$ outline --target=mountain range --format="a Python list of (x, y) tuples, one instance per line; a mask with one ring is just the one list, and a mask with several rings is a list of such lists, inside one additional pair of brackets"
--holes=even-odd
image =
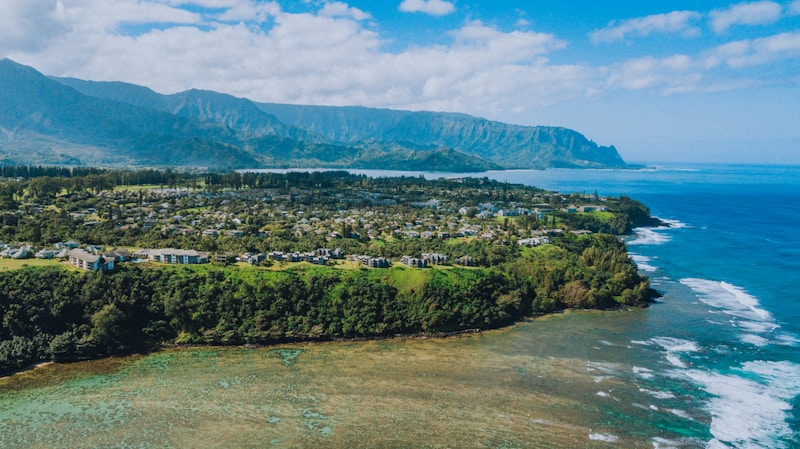
[(46, 76), (32, 68), (4, 58), (0, 63), (0, 164), (37, 164), (204, 168), (375, 168), (401, 170), (474, 171), (560, 167), (585, 168), (622, 167), (625, 163), (613, 146), (599, 146), (578, 132), (561, 127), (521, 126), (482, 119), (465, 114), (352, 107), (313, 106), (261, 103), (212, 91), (190, 90), (169, 95), (160, 94), (146, 87), (120, 82), (100, 82)]

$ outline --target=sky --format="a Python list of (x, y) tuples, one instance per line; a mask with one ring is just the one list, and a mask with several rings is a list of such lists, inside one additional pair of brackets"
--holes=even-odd
[(299, 104), (352, 105), (399, 109), (459, 112), (515, 124), (561, 126), (574, 129), (601, 145), (614, 145), (627, 162), (711, 162), (800, 164), (800, 0), (736, 2), (714, 1), (640, 1), (382, 0), (1, 0), (0, 5), (0, 58), (10, 58), (48, 75), (104, 81), (126, 81), (168, 94), (192, 88), (213, 90), (258, 101)]

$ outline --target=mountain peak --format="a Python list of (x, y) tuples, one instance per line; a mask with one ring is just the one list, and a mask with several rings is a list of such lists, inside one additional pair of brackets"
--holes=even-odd
[(7, 130), (0, 137), (0, 159), (20, 163), (74, 163), (108, 165), (154, 165), (228, 167), (233, 168), (281, 166), (310, 167), (405, 169), (418, 166), (434, 170), (482, 170), (490, 168), (617, 167), (626, 165), (614, 147), (599, 146), (578, 132), (567, 128), (512, 125), (459, 113), (381, 109), (362, 107), (305, 106), (260, 103), (213, 91), (193, 89), (169, 95), (160, 94), (146, 87), (122, 82), (87, 81), (71, 78), (48, 78), (34, 69), (3, 58), (0, 62), (0, 129)]

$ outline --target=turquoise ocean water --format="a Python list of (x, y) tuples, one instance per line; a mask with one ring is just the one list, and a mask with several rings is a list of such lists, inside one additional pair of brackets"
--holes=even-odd
[[(451, 422), (467, 419), (457, 413), (474, 409), (487, 415), (474, 422), (494, 429), (495, 420), (512, 415), (523, 430), (495, 430), (502, 443), (476, 439), (472, 447), (530, 447), (765, 448), (800, 448), (800, 166), (663, 165), (641, 170), (566, 170), (489, 172), (474, 175), (561, 191), (630, 196), (641, 201), (671, 226), (638, 230), (626, 240), (633, 258), (663, 297), (649, 309), (626, 312), (580, 312), (523, 322), (509, 329), (468, 338), (437, 341), (386, 341), (368, 366), (385, 366), (385, 383), (404, 386), (401, 397), (391, 397), (393, 407), (369, 407), (384, 399), (381, 390), (348, 385), (360, 373), (342, 374), (344, 367), (360, 362), (341, 344), (322, 344), (296, 351), (296, 362), (290, 368), (270, 361), (275, 350), (251, 351), (231, 349), (196, 362), (203, 349), (145, 357), (115, 373), (80, 380), (0, 396), (0, 447), (188, 447), (184, 441), (166, 445), (164, 439), (218, 420), (228, 426), (249, 423), (240, 429), (246, 444), (205, 444), (210, 447), (291, 447), (288, 430), (276, 426), (299, 422), (292, 434), (311, 447), (367, 447), (375, 435), (348, 432), (358, 427), (347, 415), (366, 407), (372, 413), (358, 418), (399, 444), (381, 447), (411, 447), (409, 429), (419, 428), (427, 411), (441, 406), (452, 414)], [(457, 370), (444, 360), (408, 355), (428, 353), (430, 347), (471, 357), (469, 363)], [(326, 435), (309, 425), (305, 407), (327, 407)], [(545, 437), (562, 426), (568, 426), (571, 441), (555, 447)], [(334, 402), (334, 397), (352, 398), (364, 388), (369, 399)], [(508, 406), (492, 396), (480, 396), (481, 389), (510, 398)], [(249, 403), (253, 392), (277, 392)], [(483, 399), (458, 400), (463, 390)], [(390, 176), (397, 172), (362, 171), (372, 176)], [(396, 436), (381, 425), (388, 422), (397, 424)], [(433, 173), (405, 173), (430, 177), (461, 175)], [(354, 355), (370, 344), (351, 344)], [(430, 399), (431, 390), (451, 393)], [(446, 437), (432, 446), (450, 447)], [(407, 423), (397, 414), (419, 401), (406, 412)], [(221, 410), (210, 421), (207, 410)], [(232, 389), (248, 392), (237, 397)], [(223, 420), (242, 415), (231, 423)]]
[(639, 329), (640, 336), (629, 341), (634, 350), (658, 354), (664, 359), (660, 364), (639, 369), (635, 381), (650, 384), (640, 389), (664, 400), (656, 407), (673, 407), (676, 415), (688, 414), (684, 404), (671, 403), (694, 386), (698, 399), (689, 405), (710, 417), (708, 447), (767, 448), (800, 448), (800, 355), (798, 348), (800, 326), (800, 167), (770, 166), (670, 165), (635, 171), (603, 170), (591, 171), (553, 170), (542, 172), (521, 172), (492, 173), (494, 178), (566, 192), (597, 192), (601, 195), (627, 195), (645, 202), (653, 214), (672, 224), (669, 228), (639, 229), (628, 241), (629, 250), (641, 269), (651, 277), (654, 287), (664, 294), (661, 304), (652, 307), (646, 329)]
[[(800, 227), (800, 166), (693, 164), (652, 164), (642, 170), (592, 170), (498, 171), (474, 175), (558, 191), (633, 197), (649, 206), (653, 214), (671, 225), (660, 228), (640, 229), (626, 241), (633, 258), (664, 298), (646, 314), (646, 319), (615, 338), (598, 340), (599, 346), (623, 346), (630, 350), (615, 358), (599, 354), (587, 360), (589, 370), (598, 371), (598, 385), (607, 377), (619, 377), (655, 400), (656, 404), (633, 404), (656, 412), (666, 411), (685, 421), (666, 420), (656, 426), (687, 437), (681, 441), (653, 438), (654, 447), (704, 446), (708, 448), (800, 448)], [(460, 176), (441, 173), (408, 172), (430, 178)], [(397, 175), (392, 172), (365, 170), (359, 172), (372, 176)], [(613, 443), (615, 435), (598, 433), (598, 439)], [(597, 393), (601, 398), (614, 397), (602, 390)], [(610, 414), (620, 413), (609, 403)], [(657, 414), (645, 419), (660, 420)], [(590, 332), (585, 338), (599, 338)]]
[[(665, 228), (638, 229), (627, 242), (631, 255), (664, 298), (647, 312), (647, 319), (621, 336), (598, 342), (608, 346), (623, 345), (630, 349), (623, 357), (631, 369), (621, 372), (599, 354), (587, 363), (602, 376), (622, 376), (654, 400), (652, 404), (635, 404), (657, 411), (666, 410), (685, 421), (669, 422), (670, 429), (688, 437), (682, 442), (654, 439), (654, 447), (703, 446), (710, 448), (800, 448), (800, 244), (800, 166), (666, 164), (639, 170), (585, 170), (507, 171), (486, 173), (488, 177), (567, 193), (581, 192), (615, 196), (626, 195), (648, 204), (653, 214), (671, 225)], [(600, 397), (612, 395), (598, 390)], [(430, 178), (444, 174), (423, 174)]]

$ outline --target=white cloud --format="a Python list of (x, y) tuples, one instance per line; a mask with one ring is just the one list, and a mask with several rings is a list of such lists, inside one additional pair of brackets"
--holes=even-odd
[(663, 58), (645, 57), (628, 60), (608, 67), (603, 71), (606, 76), (606, 83), (609, 88), (629, 90), (654, 90), (664, 94), (692, 91), (700, 88), (699, 84), (702, 79), (702, 75), (691, 58), (686, 55), (679, 54)]
[(52, 0), (6, 0), (0, 3), (0, 48), (18, 48), (30, 51), (34, 51), (45, 46), (50, 39), (67, 31), (68, 26), (63, 19), (63, 6), (60, 1)]
[(754, 66), (778, 60), (800, 57), (800, 32), (787, 32), (759, 39), (734, 41), (715, 48), (706, 55), (705, 66), (711, 68), (724, 64), (732, 68), (740, 68)]
[(787, 10), (787, 14), (792, 15), (800, 15), (800, 0), (795, 0), (788, 6)]
[(760, 1), (749, 3), (741, 3), (726, 9), (714, 10), (709, 13), (712, 29), (719, 34), (723, 33), (733, 26), (738, 25), (766, 25), (774, 23), (781, 18), (783, 10), (780, 4), (770, 1)]
[[(164, 94), (192, 88), (211, 89), (261, 101), (445, 110), (465, 112), (483, 116), (523, 110), (533, 105), (544, 105), (584, 93), (596, 74), (591, 67), (575, 65), (551, 65), (545, 57), (551, 52), (565, 47), (566, 43), (549, 34), (526, 31), (505, 32), (474, 20), (450, 32), (448, 45), (413, 46), (393, 53), (382, 50), (386, 42), (364, 22), (370, 14), (339, 2), (322, 3), (317, 10), (304, 13), (287, 13), (276, 2), (230, 1), (224, 9), (194, 14), (163, 2), (156, 5), (129, 0), (120, 0), (121, 12), (107, 5), (107, 0), (72, 0), (64, 14), (67, 31), (36, 52), (17, 47), (4, 55), (52, 75), (101, 80), (120, 80), (148, 86)], [(123, 34), (118, 29), (123, 25), (141, 27), (140, 32)], [(159, 15), (136, 9), (137, 4), (153, 6)], [(168, 22), (170, 26), (148, 27), (148, 22), (156, 19)], [(202, 18), (212, 20), (196, 24)]]
[[(739, 68), (799, 55), (800, 33), (785, 33), (762, 39), (737, 41), (705, 53), (697, 50), (664, 58), (645, 57), (594, 67), (588, 64), (554, 63), (552, 53), (565, 49), (568, 43), (551, 34), (528, 31), (505, 31), (479, 21), (470, 21), (442, 35), (437, 44), (391, 48), (374, 25), (371, 14), (340, 1), (309, 2), (307, 13), (285, 12), (277, 1), (237, 0), (75, 0), (0, 0), (0, 57), (9, 57), (51, 75), (100, 80), (121, 80), (147, 86), (166, 94), (191, 88), (210, 89), (260, 101), (441, 110), (461, 112), (501, 119), (536, 107), (620, 89), (667, 94), (742, 84), (735, 76)], [(660, 15), (629, 22), (620, 35), (625, 37), (660, 32), (686, 33), (697, 16), (686, 12), (682, 15)], [(18, 23), (32, 24), (25, 29), (2, 27)], [(33, 23), (50, 24), (43, 30)]]
[(243, 0), (167, 0), (166, 2), (171, 5), (176, 6), (184, 6), (189, 5), (198, 6), (204, 8), (217, 8), (217, 9), (233, 7), (242, 3), (243, 3)]
[(224, 12), (215, 16), (214, 19), (225, 22), (252, 22), (259, 23), (267, 21), (270, 18), (276, 16), (281, 13), (282, 9), (277, 2), (255, 2), (237, 0), (227, 7), (214, 6), (218, 8), (224, 9)]
[(346, 3), (335, 1), (336, 2), (326, 3), (319, 13), (321, 16), (338, 17), (349, 17), (358, 21), (372, 19), (371, 15), (357, 8), (348, 6)]
[(652, 15), (623, 21), (618, 24), (612, 23), (605, 28), (593, 32), (589, 35), (593, 43), (612, 42), (625, 39), (628, 36), (636, 36), (638, 37), (647, 36), (654, 33), (680, 33), (684, 35), (695, 35), (699, 33), (699, 29), (693, 26), (691, 22), (701, 17), (699, 13), (691, 11), (676, 11), (668, 13)]
[(441, 0), (403, 0), (399, 7), (399, 10), (405, 12), (419, 12), (436, 16), (441, 16), (449, 14), (455, 11), (455, 5), (449, 1)]

